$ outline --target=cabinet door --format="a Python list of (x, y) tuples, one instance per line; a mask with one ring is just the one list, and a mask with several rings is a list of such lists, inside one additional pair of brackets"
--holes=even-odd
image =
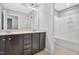
[(6, 44), (6, 55), (12, 55), (13, 53), (13, 46), (14, 36), (9, 35), (8, 37), (7, 35)]
[(43, 50), (45, 47), (45, 38), (46, 34), (47, 33), (44, 32), (40, 33), (40, 50)]
[(21, 35), (10, 35), (7, 37), (6, 46), (7, 44), (6, 50), (6, 54), (9, 55), (18, 55), (22, 54), (22, 39), (21, 41), (22, 37)]
[(0, 55), (4, 55), (5, 53), (5, 42), (6, 38), (4, 36), (0, 36)]
[(23, 53), (23, 44), (24, 46), (23, 41), (23, 35), (14, 35), (14, 39), (15, 38), (13, 42), (13, 47), (14, 51), (13, 49), (15, 55), (22, 55)]
[(32, 52), (33, 54), (39, 51), (39, 33), (34, 33), (32, 39), (33, 37), (32, 42)]

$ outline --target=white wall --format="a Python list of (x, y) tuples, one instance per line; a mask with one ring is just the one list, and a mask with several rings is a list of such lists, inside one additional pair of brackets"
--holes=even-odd
[(54, 3), (55, 5), (55, 9), (60, 11), (61, 10), (71, 7), (78, 4), (79, 3)]
[(61, 17), (56, 17), (55, 15), (55, 37), (61, 39), (73, 42), (78, 43), (79, 43), (79, 13), (75, 14), (67, 16)]
[(32, 16), (33, 17), (29, 19), (31, 22), (31, 28), (34, 30), (38, 30), (39, 28), (38, 29), (39, 25), (38, 26), (39, 22), (38, 24), (39, 20), (39, 17), (38, 19), (39, 15), (37, 14), (41, 11), (38, 11), (38, 9), (34, 10), (33, 9), (32, 14), (31, 12), (29, 16)]
[(30, 23), (30, 21), (27, 16), (27, 14), (25, 14), (11, 10), (9, 10), (5, 9), (4, 12), (5, 17), (4, 18), (5, 22), (3, 23), (5, 24), (4, 27), (6, 30), (7, 28), (6, 22), (7, 24), (6, 18), (7, 20), (6, 16), (9, 15), (18, 16), (18, 28), (21, 29), (26, 29), (30, 28), (29, 21)]
[(13, 17), (12, 23), (13, 27), (12, 25), (13, 29), (18, 29), (18, 17), (14, 16), (16, 17)]
[(45, 30), (46, 32), (46, 50), (47, 50), (49, 54), (54, 54), (54, 46), (55, 40), (53, 36), (54, 36), (53, 27), (53, 19), (54, 21), (53, 17), (52, 13), (53, 15), (53, 4), (49, 3), (45, 3), (47, 4), (41, 4), (39, 14), (39, 29), (41, 30)]

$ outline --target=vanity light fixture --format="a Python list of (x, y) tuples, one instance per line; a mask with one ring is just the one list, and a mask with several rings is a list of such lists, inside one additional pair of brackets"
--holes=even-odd
[(21, 3), (22, 6), (27, 7), (33, 9), (38, 9), (40, 4), (38, 3)]
[(30, 3), (29, 2), (28, 7), (34, 10), (37, 10), (38, 9), (40, 4), (34, 3)]

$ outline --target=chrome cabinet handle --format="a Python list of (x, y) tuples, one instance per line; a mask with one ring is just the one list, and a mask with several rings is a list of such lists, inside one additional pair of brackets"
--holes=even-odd
[(11, 38), (8, 39), (11, 40)]
[(5, 41), (5, 39), (1, 39), (4, 41)]

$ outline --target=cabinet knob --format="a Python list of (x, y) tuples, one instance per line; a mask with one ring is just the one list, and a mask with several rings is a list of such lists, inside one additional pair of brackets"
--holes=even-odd
[(8, 39), (11, 40), (11, 38)]
[(1, 39), (4, 41), (5, 41), (5, 39)]

